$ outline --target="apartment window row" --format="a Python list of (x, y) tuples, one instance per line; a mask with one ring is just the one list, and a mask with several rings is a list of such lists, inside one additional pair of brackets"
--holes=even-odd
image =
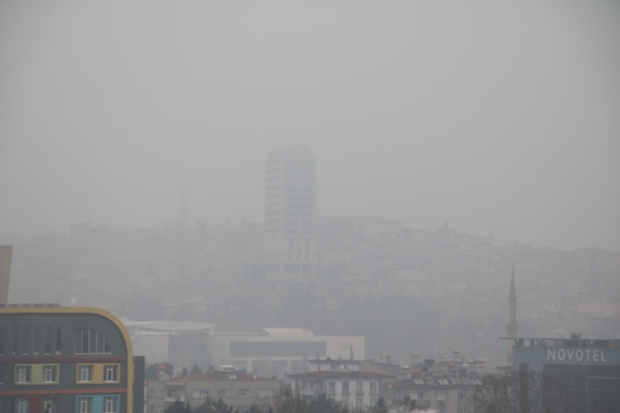
[[(58, 354), (62, 354), (62, 337), (63, 339), (62, 327), (57, 327), (47, 326), (43, 327), (39, 326), (13, 326), (12, 331), (12, 337), (10, 351), (11, 355), (35, 355), (44, 354), (48, 355), (53, 353)], [(0, 355), (7, 354), (7, 327), (0, 327)]]
[(108, 344), (104, 336), (102, 335), (96, 330), (88, 328), (75, 328), (75, 354), (110, 354), (111, 352)]
[(193, 397), (196, 398), (204, 398), (209, 397), (209, 389), (195, 389), (193, 392)]
[[(60, 364), (16, 364), (14, 367), (14, 384), (21, 385), (59, 384), (59, 378)], [(119, 383), (120, 379), (119, 372), (120, 368), (120, 364), (99, 364), (89, 365), (79, 364), (77, 368), (77, 378), (76, 382), (81, 384), (88, 383), (94, 383), (98, 384), (105, 383)], [(3, 379), (2, 370), (0, 368), (0, 384)]]
[[(108, 395), (104, 396), (77, 396), (75, 410), (79, 413), (91, 413), (95, 412), (110, 413), (119, 413), (120, 396), (116, 395)], [(57, 398), (39, 398), (16, 398), (14, 402), (14, 413), (39, 413), (32, 410), (32, 407), (40, 404), (41, 413), (58, 413), (60, 410)], [(0, 403), (0, 412), (4, 412), (3, 407)]]
[(37, 385), (42, 384), (59, 384), (59, 364), (16, 364), (14, 367), (14, 384), (22, 385), (25, 384)]
[(97, 384), (104, 384), (106, 383), (111, 384), (120, 382), (120, 364), (77, 364), (77, 384), (88, 384), (92, 383)]
[(270, 389), (258, 389), (258, 397), (260, 398), (264, 398), (273, 397), (273, 389), (269, 388)]
[(297, 185), (286, 185), (284, 189), (285, 193), (291, 193), (295, 192), (296, 193), (303, 192), (305, 193), (312, 192), (313, 186), (309, 185), (305, 185), (301, 186)]
[(315, 170), (313, 169), (285, 169), (284, 171), (285, 175), (293, 176), (306, 175), (314, 176)]
[(120, 396), (79, 396), (76, 401), (78, 413), (91, 413), (95, 412), (110, 413), (119, 413)]
[(299, 211), (289, 211), (284, 214), (286, 219), (287, 218), (312, 218), (313, 215), (311, 211), (304, 211), (303, 213)]
[(284, 180), (286, 184), (297, 184), (301, 183), (306, 184), (313, 183), (312, 177), (306, 177), (302, 178), (298, 176), (286, 176)]

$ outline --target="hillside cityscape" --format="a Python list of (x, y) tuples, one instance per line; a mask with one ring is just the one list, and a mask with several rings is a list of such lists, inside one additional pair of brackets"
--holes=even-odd
[[(484, 360), (489, 368), (505, 364), (506, 345), (498, 338), (506, 336), (510, 275), (515, 275), (519, 307), (520, 337), (562, 337), (577, 332), (589, 337), (620, 338), (620, 253), (598, 249), (557, 250), (549, 247), (537, 248), (522, 244), (494, 245), (491, 232), (485, 237), (461, 233), (444, 221), (433, 231), (407, 228), (403, 223), (383, 217), (316, 217), (315, 157), (310, 147), (299, 145), (271, 152), (266, 167), (266, 223), (242, 221), (233, 226), (225, 216), (187, 223), (182, 212), (178, 221), (151, 228), (120, 228), (83, 222), (71, 224), (69, 233), (23, 237), (6, 233), (0, 237), (1, 243), (14, 245), (9, 301), (16, 303), (58, 303), (62, 305), (100, 307), (130, 321), (172, 320), (206, 322), (221, 330), (250, 331), (267, 327), (308, 329), (316, 334), (363, 336), (366, 341), (365, 358), (409, 364), (412, 357), (444, 359), (456, 352), (469, 359)], [(284, 273), (289, 265), (312, 265), (311, 274)], [(292, 248), (282, 243), (290, 239), (301, 240)], [(307, 169), (308, 185), (299, 183)], [(300, 169), (300, 163), (308, 161), (308, 167)], [(303, 253), (301, 239), (308, 240)]]

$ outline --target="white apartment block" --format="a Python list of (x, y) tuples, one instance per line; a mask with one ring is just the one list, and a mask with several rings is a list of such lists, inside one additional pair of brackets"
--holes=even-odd
[(380, 395), (381, 385), (381, 380), (389, 376), (383, 374), (342, 369), (343, 370), (327, 370), (315, 371), (291, 375), (293, 390), (299, 391), (300, 395), (307, 397), (316, 397), (321, 394), (325, 394), (328, 398), (347, 405), (352, 408), (368, 408), (376, 405)]
[(265, 163), (265, 204), (264, 245), (266, 280), (263, 286), (264, 291), (284, 295), (310, 294), (324, 301), (327, 294), (327, 283), (319, 279), (318, 258), (315, 235), (316, 195), (316, 157), (311, 148), (305, 145), (293, 145), (288, 147), (271, 151)]

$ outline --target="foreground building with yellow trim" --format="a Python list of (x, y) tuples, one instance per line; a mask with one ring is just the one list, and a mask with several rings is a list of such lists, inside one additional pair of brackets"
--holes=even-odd
[(102, 309), (83, 307), (60, 307), (52, 305), (13, 305), (0, 308), (0, 412), (29, 413), (56, 413), (60, 412), (91, 413), (143, 413), (144, 394), (144, 357), (134, 357), (129, 335), (121, 322), (112, 314)]

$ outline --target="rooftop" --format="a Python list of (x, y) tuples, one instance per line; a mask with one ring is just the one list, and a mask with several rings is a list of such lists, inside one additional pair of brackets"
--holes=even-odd
[(501, 340), (514, 340), (514, 345), (517, 347), (585, 347), (608, 348), (620, 348), (620, 339), (585, 339), (580, 337), (562, 338), (540, 338), (518, 337), (516, 338), (500, 337)]
[(426, 387), (448, 387), (450, 386), (455, 387), (472, 386), (481, 385), (480, 380), (476, 377), (461, 376), (460, 377), (445, 375), (439, 376), (417, 376), (410, 379), (407, 379), (391, 382), (386, 385), (388, 388), (399, 389), (408, 389)]
[(355, 371), (314, 371), (316, 372), (311, 372), (295, 374), (290, 375), (289, 377), (294, 378), (376, 378), (378, 379), (391, 377), (391, 376), (383, 374), (369, 372)]
[[(230, 380), (249, 381), (272, 380), (265, 377), (250, 374), (242, 373), (236, 373), (232, 374), (224, 373), (215, 373), (192, 374), (185, 376), (176, 377), (165, 380), (168, 382), (178, 383), (191, 382), (214, 381)], [(231, 378), (232, 375), (236, 378)]]

